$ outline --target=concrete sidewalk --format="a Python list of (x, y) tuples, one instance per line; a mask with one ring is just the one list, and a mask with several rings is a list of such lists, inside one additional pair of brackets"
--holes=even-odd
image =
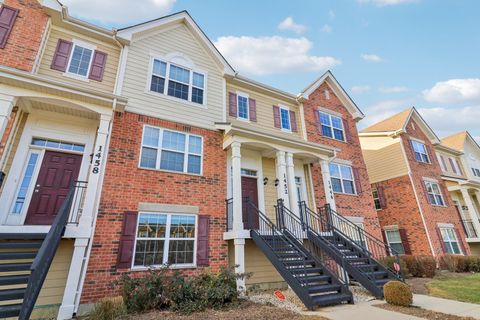
[(413, 302), (414, 305), (425, 309), (459, 316), (467, 316), (472, 317), (476, 319), (480, 319), (480, 304), (465, 303), (453, 300), (445, 299), (424, 295), (415, 294), (414, 293)]

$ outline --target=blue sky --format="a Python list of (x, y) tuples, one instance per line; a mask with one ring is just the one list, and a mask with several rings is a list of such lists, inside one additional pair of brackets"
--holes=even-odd
[(367, 116), (359, 125), (363, 127), (411, 106), (416, 106), (440, 137), (466, 129), (480, 140), (480, 97), (480, 18), (480, 1), (409, 0), (275, 1), (152, 0), (126, 1), (122, 0), (64, 0), (71, 14), (108, 27), (121, 27), (181, 10), (187, 10), (240, 74), (293, 93), (297, 93), (329, 68)]

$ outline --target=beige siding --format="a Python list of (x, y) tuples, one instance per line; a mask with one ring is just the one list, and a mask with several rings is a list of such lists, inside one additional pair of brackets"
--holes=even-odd
[(471, 251), (471, 254), (476, 256), (480, 256), (480, 243), (468, 243), (469, 246)]
[[(120, 52), (120, 48), (112, 44), (108, 44), (92, 38), (88, 38), (84, 36), (68, 30), (57, 27), (52, 27), (49, 37), (46, 43), (45, 49), (39, 68), (38, 73), (55, 79), (62, 82), (67, 83), (83, 88), (87, 88), (113, 93), (115, 81)], [(74, 39), (88, 43), (96, 47), (97, 50), (107, 53), (107, 61), (102, 81), (86, 80), (84, 81), (65, 76), (64, 73), (50, 68), (57, 44), (59, 39), (71, 41)]]
[(255, 285), (265, 289), (268, 288), (274, 288), (285, 287), (285, 283), (283, 279), (270, 262), (263, 253), (256, 245), (252, 240), (247, 240), (245, 247), (245, 265), (247, 273), (251, 273), (251, 277), (245, 282), (249, 286)]
[[(386, 137), (382, 140), (375, 138), (368, 138), (362, 137), (361, 139), (362, 151), (366, 164), (370, 181), (372, 183), (378, 182), (408, 174), (408, 167), (404, 155), (400, 140), (396, 139), (396, 140)], [(378, 141), (378, 145), (374, 143)]]
[[(302, 137), (302, 127), (298, 105), (293, 104), (286, 101), (283, 101), (249, 89), (228, 83), (227, 84), (227, 93), (226, 98), (229, 99), (229, 95), (228, 92), (232, 92), (236, 93), (238, 91), (248, 94), (249, 98), (256, 99), (256, 108), (257, 122), (249, 122), (249, 125), (254, 129), (262, 131), (266, 133), (288, 137), (294, 136), (298, 137)], [(273, 111), (273, 105), (281, 105), (286, 107), (295, 112), (298, 130), (297, 133), (286, 133), (274, 126)], [(245, 121), (238, 120), (234, 117), (229, 117), (229, 121), (236, 123), (245, 124)], [(228, 107), (228, 100), (227, 102), (227, 109)]]
[[(442, 166), (442, 172), (447, 175), (452, 176), (466, 178), (465, 173), (466, 172), (464, 168), (461, 163), (461, 159), (458, 157), (454, 155), (442, 151), (436, 150), (436, 154), (437, 158), (435, 160), (439, 159), (438, 155), (442, 156), (444, 160), (446, 168), (446, 172)], [(461, 172), (459, 173), (455, 173), (451, 164), (449, 158), (451, 158), (457, 161), (458, 167), (460, 168)], [(441, 161), (440, 159), (439, 162)]]
[[(130, 100), (125, 110), (160, 118), (212, 129), (214, 128), (214, 122), (222, 121), (224, 112), (224, 82), (221, 70), (211, 56), (206, 52), (198, 41), (183, 23), (176, 27), (162, 32), (158, 31), (148, 36), (133, 40), (129, 50), (122, 94)], [(206, 72), (206, 107), (193, 103), (150, 92), (147, 88), (151, 56), (164, 57), (171, 53), (178, 53), (182, 54), (192, 61), (196, 70)]]
[(7, 151), (8, 153), (5, 165), (2, 171), (4, 171), (7, 175), (12, 165), (14, 157), (18, 147), (19, 142), (23, 133), (28, 116), (28, 114), (22, 112), (19, 116), (19, 118), (14, 138), (10, 141), (11, 145)]
[(276, 203), (277, 193), (275, 185), (276, 174), (275, 165), (275, 160), (270, 158), (262, 158), (262, 167), (264, 177), (268, 177), (268, 183), (264, 187), (265, 208), (266, 214), (271, 220), (275, 222), (275, 211), (274, 207)]

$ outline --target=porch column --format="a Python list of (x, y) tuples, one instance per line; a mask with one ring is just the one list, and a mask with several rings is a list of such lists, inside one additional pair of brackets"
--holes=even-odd
[(287, 169), (286, 164), (285, 151), (277, 151), (276, 156), (276, 172), (278, 181), (277, 190), (277, 199), (284, 199), (284, 205), (288, 208), (290, 208), (290, 202), (288, 190)]
[(464, 201), (468, 208), (469, 215), (472, 221), (472, 223), (475, 229), (477, 236), (480, 235), (480, 224), (479, 217), (477, 214), (475, 207), (468, 191), (469, 190), (465, 188), (461, 188), (462, 197), (464, 198)]
[(325, 159), (320, 159), (319, 162), (321, 169), (322, 178), (323, 182), (325, 195), (326, 203), (329, 204), (332, 210), (336, 211), (336, 206), (335, 199), (332, 186), (331, 183), (331, 179), (329, 165), (329, 161)]
[(299, 212), (298, 199), (297, 189), (295, 179), (294, 163), (293, 158), (293, 154), (287, 151), (286, 156), (286, 163), (288, 187), (289, 192), (287, 193), (289, 194), (290, 210), (298, 216), (299, 216)]
[(232, 176), (232, 195), (233, 217), (233, 231), (236, 233), (244, 229), (243, 221), (242, 208), (242, 200), (241, 177), (241, 142), (232, 142), (231, 147), (231, 154)]
[(16, 97), (4, 95), (0, 94), (0, 139), (2, 138), (8, 123), (11, 113), (16, 102)]
[(75, 241), (73, 254), (69, 270), (66, 284), (61, 306), (60, 306), (57, 318), (57, 320), (64, 320), (71, 319), (73, 315), (75, 307), (75, 301), (78, 289), (80, 277), (82, 271), (83, 261), (88, 244), (88, 238), (77, 238)]
[[(234, 249), (235, 271), (236, 274), (245, 274), (245, 242), (246, 242), (244, 238), (234, 238)], [(246, 285), (244, 277), (238, 277), (236, 280), (237, 289), (242, 296), (246, 291)]]
[(86, 187), (84, 205), (80, 219), (79, 226), (91, 229), (99, 198), (100, 183), (103, 176), (106, 162), (105, 159), (107, 155), (106, 151), (109, 132), (112, 117), (108, 114), (101, 114), (99, 126), (97, 133), (95, 145), (93, 152), (92, 164), (90, 165), (87, 188)]

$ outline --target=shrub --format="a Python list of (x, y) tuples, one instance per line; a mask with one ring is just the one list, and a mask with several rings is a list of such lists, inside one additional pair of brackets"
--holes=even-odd
[(408, 285), (402, 282), (398, 281), (390, 281), (385, 284), (383, 288), (384, 292), (384, 296), (387, 303), (394, 305), (401, 306), (408, 306), (412, 304), (413, 300), (413, 296), (411, 290)]
[[(391, 270), (395, 271), (394, 265), (397, 261), (396, 257), (392, 256), (387, 256), (389, 257), (386, 257), (379, 259), (379, 262), (386, 267), (391, 269)], [(403, 259), (400, 259), (400, 263), (401, 271), (404, 277), (408, 277), (409, 275), (409, 271), (407, 265)]]
[(466, 266), (466, 271), (473, 272), (480, 272), (480, 257), (478, 256), (467, 256), (466, 258), (465, 256)]
[(118, 297), (114, 298), (105, 298), (96, 303), (93, 310), (89, 315), (89, 319), (94, 320), (112, 320), (119, 319), (123, 317), (127, 314), (127, 310), (122, 298), (123, 297)]
[(422, 277), (421, 269), (415, 256), (407, 255), (405, 255), (400, 258), (405, 262), (405, 263), (408, 270), (412, 277)]
[(480, 272), (480, 257), (476, 256), (470, 256), (454, 255), (448, 254), (440, 257), (439, 260), (440, 268), (443, 270), (447, 270), (451, 272)]
[(437, 264), (435, 258), (431, 256), (418, 256), (416, 258), (420, 271), (421, 269), (421, 274), (423, 277), (432, 278), (435, 276)]

